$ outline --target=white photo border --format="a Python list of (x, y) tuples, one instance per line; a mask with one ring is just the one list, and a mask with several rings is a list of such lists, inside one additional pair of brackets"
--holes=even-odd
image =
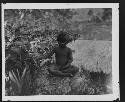
[[(119, 3), (9, 3), (5, 4), (2, 4), (2, 97), (3, 101), (11, 100), (12, 101), (18, 101), (16, 100), (25, 101), (112, 101), (118, 99), (116, 98), (120, 98), (120, 96), (119, 89), (120, 91), (119, 84), (119, 48), (119, 12), (118, 7), (119, 9)], [(27, 96), (5, 96), (5, 47), (4, 30), (4, 9), (57, 9), (57, 8), (61, 9), (70, 8), (72, 9), (77, 8), (112, 8), (112, 70), (113, 88), (113, 94), (103, 95), (45, 95)]]

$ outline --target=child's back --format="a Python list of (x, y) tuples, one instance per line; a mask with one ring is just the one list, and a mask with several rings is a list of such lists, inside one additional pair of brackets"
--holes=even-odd
[(60, 66), (63, 66), (67, 64), (70, 56), (69, 56), (71, 52), (70, 48), (67, 47), (63, 48), (57, 47), (56, 49), (55, 47), (55, 52), (56, 64)]
[(67, 40), (68, 36), (67, 37), (65, 33), (60, 33), (57, 38), (58, 44), (59, 46), (54, 49), (53, 50), (50, 55), (54, 53), (55, 53), (55, 55), (56, 63), (49, 68), (49, 72), (56, 75), (67, 76), (73, 76), (71, 75), (75, 73), (78, 72), (79, 69), (75, 67), (71, 66), (71, 64), (73, 60), (72, 50), (65, 45), (67, 45), (69, 41)]

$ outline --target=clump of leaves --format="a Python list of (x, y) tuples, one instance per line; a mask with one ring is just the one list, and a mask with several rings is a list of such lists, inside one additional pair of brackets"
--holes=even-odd
[(23, 71), (23, 74), (21, 75), (19, 75), (19, 70), (17, 69), (18, 76), (16, 76), (16, 74), (12, 71), (14, 70), (10, 71), (9, 70), (9, 75), (10, 79), (13, 83), (13, 86), (14, 84), (16, 91), (15, 89), (16, 93), (15, 91), (16, 95), (21, 95), (22, 89), (22, 87), (24, 83), (24, 79), (27, 73), (26, 69), (27, 69), (26, 67)]

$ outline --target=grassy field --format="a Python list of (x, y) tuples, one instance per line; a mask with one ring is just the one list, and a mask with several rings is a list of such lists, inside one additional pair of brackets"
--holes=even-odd
[(74, 59), (73, 64), (77, 66), (82, 66), (80, 65), (84, 66), (84, 69), (87, 70), (97, 72), (101, 72), (101, 71), (107, 74), (111, 73), (112, 69), (112, 42), (110, 41), (105, 41), (97, 40), (99, 41), (87, 40), (76, 40), (75, 43), (69, 44), (68, 46), (74, 50), (75, 50), (75, 53), (73, 53), (73, 57)]

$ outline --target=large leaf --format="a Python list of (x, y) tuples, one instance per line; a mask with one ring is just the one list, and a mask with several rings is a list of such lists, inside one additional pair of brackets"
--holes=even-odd
[(12, 72), (12, 73), (16, 81), (15, 85), (16, 83), (18, 87), (20, 90), (21, 87), (19, 79), (17, 77), (13, 71)]
[(21, 79), (20, 76), (18, 69), (17, 70), (19, 81)]
[[(14, 93), (19, 94), (21, 93), (21, 89), (20, 84), (17, 78), (14, 73), (15, 72), (10, 73), (12, 72), (9, 72), (9, 76), (12, 81), (12, 88), (13, 86)], [(14, 89), (18, 88), (17, 89), (17, 90)], [(14, 88), (14, 86), (15, 86), (15, 87)]]
[(20, 83), (21, 81), (22, 85), (26, 74), (27, 68), (25, 68), (21, 77)]
[(9, 70), (9, 76), (11, 80), (15, 83), (16, 83), (16, 80), (11, 72)]

